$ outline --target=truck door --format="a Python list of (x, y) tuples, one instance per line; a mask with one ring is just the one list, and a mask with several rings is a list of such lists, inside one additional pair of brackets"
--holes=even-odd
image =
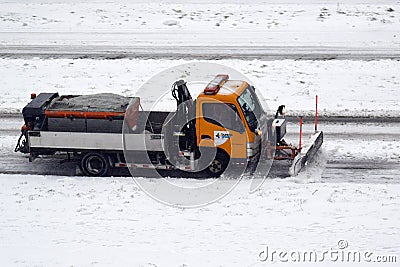
[(233, 103), (224, 103), (215, 101), (213, 102), (205, 102), (201, 103), (201, 114), (197, 119), (197, 129), (198, 145), (203, 140), (210, 140), (214, 142), (205, 142), (205, 146), (210, 146), (210, 144), (222, 149), (232, 158), (236, 158), (245, 159), (247, 155), (246, 152), (247, 137), (246, 130), (237, 108)]

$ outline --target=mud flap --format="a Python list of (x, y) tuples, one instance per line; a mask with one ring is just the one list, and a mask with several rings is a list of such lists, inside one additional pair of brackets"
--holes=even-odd
[(301, 153), (300, 153), (295, 157), (291, 166), (289, 170), (289, 175), (292, 176), (296, 176), (302, 169), (315, 155), (321, 146), (323, 142), (323, 132), (321, 131), (316, 131), (310, 138), (307, 146), (302, 148)]

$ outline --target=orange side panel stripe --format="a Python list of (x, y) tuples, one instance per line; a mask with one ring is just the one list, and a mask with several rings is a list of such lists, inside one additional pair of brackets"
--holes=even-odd
[(66, 118), (70, 117), (81, 118), (87, 118), (102, 119), (106, 119), (110, 117), (120, 116), (124, 116), (126, 114), (123, 112), (90, 112), (76, 111), (72, 111), (60, 110), (62, 111), (56, 110), (58, 111), (50, 110), (46, 110), (44, 114), (48, 117), (57, 118)]

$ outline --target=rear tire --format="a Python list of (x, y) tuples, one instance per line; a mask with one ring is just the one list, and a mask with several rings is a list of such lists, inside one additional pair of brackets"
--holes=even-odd
[(82, 158), (79, 166), (83, 174), (87, 176), (93, 176), (91, 177), (102, 176), (106, 176), (109, 172), (111, 166), (108, 158), (107, 155), (106, 155), (99, 153), (86, 153)]

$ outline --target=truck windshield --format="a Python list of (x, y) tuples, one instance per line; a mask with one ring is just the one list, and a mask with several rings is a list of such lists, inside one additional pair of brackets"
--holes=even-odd
[(257, 127), (258, 125), (258, 121), (260, 118), (263, 112), (262, 108), (258, 99), (258, 98), (253, 89), (248, 86), (238, 98), (238, 102), (243, 112), (250, 129), (250, 130), (254, 131)]

